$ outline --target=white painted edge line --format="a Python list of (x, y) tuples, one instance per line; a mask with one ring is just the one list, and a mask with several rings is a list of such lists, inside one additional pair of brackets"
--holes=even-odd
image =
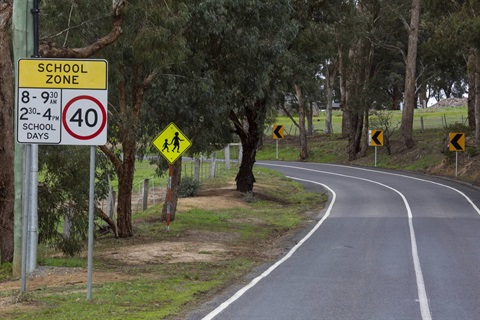
[(437, 182), (432, 181), (425, 179), (410, 176), (396, 173), (381, 171), (363, 168), (348, 166), (332, 164), (326, 164), (322, 163), (321, 165), (331, 166), (351, 169), (364, 171), (371, 172), (388, 175), (397, 176), (405, 178), (411, 179), (428, 183), (444, 187), (452, 190), (463, 196), (470, 204), (476, 212), (480, 215), (480, 210), (473, 202), (468, 196), (461, 191), (453, 187)]
[[(425, 285), (419, 257), (414, 228), (413, 225), (413, 218), (410, 206), (404, 195), (399, 191), (394, 188), (379, 182), (369, 179), (324, 171), (308, 168), (297, 167), (295, 166), (265, 163), (264, 165), (271, 166), (283, 167), (306, 171), (314, 172), (343, 177), (365, 181), (379, 185), (389, 189), (397, 193), (402, 199), (407, 210), (409, 225), (412, 255), (416, 279), (419, 302), (422, 320), (431, 320), (431, 313), (429, 308)], [(301, 181), (301, 179), (296, 179)]]
[(258, 282), (269, 275), (269, 274), (286, 261), (295, 253), (300, 246), (308, 240), (323, 223), (329, 216), (335, 202), (336, 198), (336, 193), (332, 189), (325, 185), (314, 181), (299, 179), (291, 177), (287, 177), (289, 178), (314, 184), (321, 185), (332, 193), (333, 197), (328, 208), (327, 209), (325, 214), (322, 218), (306, 236), (302, 239), (281, 259), (265, 271), (259, 276), (254, 279), (247, 285), (239, 290), (231, 297), (216, 308), (203, 318), (201, 320), (211, 320), (239, 298), (246, 292), (251, 288), (255, 286)]

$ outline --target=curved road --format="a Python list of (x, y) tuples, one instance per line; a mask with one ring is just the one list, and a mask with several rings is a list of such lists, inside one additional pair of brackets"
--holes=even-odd
[(480, 319), (480, 193), (477, 189), (452, 181), (429, 177), (371, 169), (323, 164), (276, 162), (260, 162), (256, 164), (275, 169), (311, 188), (322, 188), (329, 192), (329, 202), (314, 228), (280, 260), (244, 287), (215, 305), (210, 312), (198, 317), (203, 319), (276, 320), (286, 319), (367, 320), (411, 319), (466, 320)]

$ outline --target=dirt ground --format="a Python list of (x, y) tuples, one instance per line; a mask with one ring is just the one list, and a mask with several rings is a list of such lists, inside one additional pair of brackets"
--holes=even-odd
[[(168, 246), (161, 242), (144, 244), (137, 244), (122, 248), (121, 252), (117, 250), (94, 250), (94, 257), (104, 257), (116, 264), (130, 266), (146, 264), (203, 262), (218, 261), (231, 258), (236, 255), (241, 248), (232, 249), (229, 245), (238, 236), (233, 233), (191, 230), (175, 242), (169, 242)], [(87, 285), (87, 270), (83, 268), (40, 267), (27, 277), (27, 292), (49, 288), (66, 288), (76, 285)], [(204, 190), (193, 198), (179, 198), (178, 210), (186, 210), (197, 207), (214, 209), (227, 208), (238, 208), (247, 207), (242, 195), (234, 190), (233, 186), (225, 188)], [(33, 308), (33, 305), (26, 303), (17, 303), (21, 284), (20, 278), (15, 280), (0, 283), (0, 314), (8, 311)], [(129, 276), (122, 273), (93, 271), (93, 284), (130, 280)], [(271, 250), (264, 255), (270, 256), (280, 252), (275, 250)]]

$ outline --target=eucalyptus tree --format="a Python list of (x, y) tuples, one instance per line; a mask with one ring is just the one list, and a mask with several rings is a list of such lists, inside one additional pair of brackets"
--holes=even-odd
[[(213, 83), (208, 71), (204, 70), (204, 62), (200, 55), (189, 51), (183, 63), (171, 66), (168, 73), (161, 74), (152, 84), (152, 88), (145, 95), (145, 106), (140, 113), (140, 120), (142, 124), (139, 128), (141, 140), (139, 142), (140, 147), (145, 147), (145, 151), (150, 150), (154, 154), (158, 154), (158, 150), (152, 146), (152, 141), (169, 122), (174, 122), (190, 140), (191, 145), (186, 154), (196, 158), (202, 155), (207, 155), (224, 147), (233, 140), (232, 131), (227, 116), (227, 109), (225, 105), (218, 105), (213, 88)], [(182, 159), (180, 158), (172, 165), (171, 196), (171, 221), (175, 220), (176, 207), (181, 176)], [(169, 165), (162, 156), (149, 157), (151, 162), (158, 163), (159, 174), (163, 174)], [(166, 220), (166, 202), (162, 209), (162, 220)]]
[(278, 60), (285, 51), (297, 32), (296, 26), (291, 19), (291, 8), (289, 0), (269, 1), (231, 0), (220, 1), (209, 0), (199, 2), (192, 14), (190, 30), (192, 39), (196, 39), (192, 45), (192, 51), (205, 57), (205, 69), (212, 75), (216, 104), (228, 107), (228, 117), (233, 125), (233, 129), (240, 139), (243, 147), (243, 155), (239, 171), (236, 177), (237, 189), (242, 192), (252, 191), (255, 180), (253, 173), (256, 151), (268, 108), (272, 107), (274, 94), (277, 89), (273, 75)]
[[(480, 66), (480, 41), (479, 37), (480, 15), (480, 1), (476, 0), (459, 1), (427, 0), (425, 4), (430, 21), (436, 18), (432, 33), (432, 47), (437, 48), (440, 46), (446, 49), (441, 52), (431, 53), (435, 58), (443, 63), (442, 69), (449, 71), (448, 75), (444, 72), (439, 75), (443, 76), (447, 75), (446, 79), (457, 78), (457, 83), (462, 82), (468, 83), (468, 122), (470, 127), (475, 130), (476, 144), (480, 144), (480, 78), (479, 74)], [(466, 77), (456, 74), (457, 69), (464, 74), (466, 73)]]
[[(86, 57), (96, 53), (96, 58), (105, 58), (109, 63), (109, 144), (100, 147), (113, 165), (119, 181), (117, 216), (117, 231), (119, 237), (128, 237), (133, 235), (131, 216), (131, 197), (140, 111), (142, 107), (145, 93), (152, 82), (167, 66), (181, 60), (183, 56), (185, 42), (182, 36), (183, 27), (188, 19), (188, 11), (184, 5), (175, 1), (128, 1), (114, 0), (112, 9), (112, 1), (102, 0), (100, 1), (77, 2), (65, 1), (47, 2), (43, 14), (58, 17), (47, 20), (52, 24), (47, 30), (54, 30), (41, 44), (41, 54), (50, 57)], [(104, 37), (98, 36), (106, 33)]]
[[(40, 3), (42, 13), (40, 18), (42, 38), (40, 42), (40, 55), (44, 57), (59, 57), (82, 58), (92, 56), (104, 47), (114, 42), (121, 35), (122, 13), (126, 0), (110, 0), (75, 2), (63, 0), (64, 1), (44, 1)], [(9, 0), (2, 0), (0, 4), (0, 49), (2, 53), (0, 61), (0, 151), (0, 157), (1, 163), (0, 172), (0, 248), (3, 262), (12, 260), (13, 255), (14, 197), (14, 162), (13, 155), (14, 151), (13, 110), (13, 89), (14, 73), (11, 54), (12, 50), (11, 24), (13, 1)], [(77, 24), (74, 22), (78, 12), (83, 13), (86, 18)], [(80, 33), (82, 41), (77, 37), (68, 37), (75, 30)], [(76, 10), (80, 5), (86, 5), (82, 10)], [(86, 6), (91, 10), (85, 10)], [(94, 26), (98, 28), (89, 28)]]
[(119, 237), (133, 237), (132, 210), (131, 204), (132, 198), (133, 179), (138, 146), (139, 132), (141, 131), (140, 114), (145, 105), (145, 97), (153, 82), (164, 73), (168, 73), (170, 66), (183, 61), (186, 54), (185, 39), (183, 35), (184, 29), (189, 18), (188, 8), (182, 3), (174, 1), (149, 1), (138, 0), (129, 2), (125, 9), (123, 33), (121, 39), (104, 51), (103, 56), (109, 61), (110, 73), (109, 83), (110, 87), (109, 101), (111, 113), (109, 127), (109, 144), (100, 147), (113, 164), (118, 178), (117, 229)]
[(14, 183), (14, 126), (13, 106), (14, 102), (13, 69), (13, 64), (11, 54), (12, 47), (11, 30), (11, 24), (13, 5), (12, 0), (4, 0), (0, 2), (0, 106), (0, 259), (0, 263), (10, 262), (13, 260), (14, 248), (14, 200), (15, 196)]
[[(372, 64), (375, 46), (370, 39), (369, 35), (374, 32), (378, 22), (379, 7), (376, 1), (360, 1), (354, 2), (346, 1), (344, 4), (343, 16), (348, 18), (343, 20), (341, 14), (336, 25), (338, 55), (338, 66), (341, 97), (341, 104), (343, 112), (343, 117), (342, 130), (345, 137), (348, 137), (348, 144), (347, 151), (349, 160), (355, 159), (361, 150), (366, 150), (366, 137), (365, 130), (368, 130), (368, 112), (370, 104), (369, 101), (369, 89), (371, 84), (372, 70)], [(362, 139), (362, 135), (364, 140), (363, 146), (361, 145)]]
[(405, 87), (404, 98), (405, 102), (402, 114), (402, 120), (400, 129), (406, 147), (410, 149), (414, 146), (413, 133), (413, 121), (414, 109), (416, 106), (415, 96), (416, 76), (417, 54), (418, 38), (420, 23), (420, 0), (412, 0), (411, 4), (410, 19), (410, 23), (407, 23), (406, 19), (402, 19), (405, 27), (408, 33), (408, 48), (406, 60)]
[[(290, 117), (299, 130), (299, 139), (300, 149), (299, 158), (302, 162), (308, 158), (307, 133), (313, 134), (312, 122), (313, 104), (319, 102), (320, 98), (320, 75), (322, 71), (324, 62), (328, 57), (324, 49), (329, 41), (326, 37), (325, 26), (323, 25), (324, 7), (316, 1), (292, 1), (294, 10), (292, 16), (298, 26), (299, 31), (295, 38), (283, 56), (280, 69), (281, 71), (280, 77), (284, 84), (284, 90), (287, 95), (295, 97), (299, 118), (298, 124), (294, 119), (284, 104), (282, 102), (283, 109)], [(305, 122), (306, 118), (308, 122), (308, 130)]]

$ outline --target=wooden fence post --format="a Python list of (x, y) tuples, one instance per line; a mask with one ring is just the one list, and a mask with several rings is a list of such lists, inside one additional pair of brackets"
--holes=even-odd
[(142, 210), (145, 211), (148, 207), (148, 202), (149, 184), (149, 179), (144, 179), (143, 182), (143, 191), (142, 206)]

